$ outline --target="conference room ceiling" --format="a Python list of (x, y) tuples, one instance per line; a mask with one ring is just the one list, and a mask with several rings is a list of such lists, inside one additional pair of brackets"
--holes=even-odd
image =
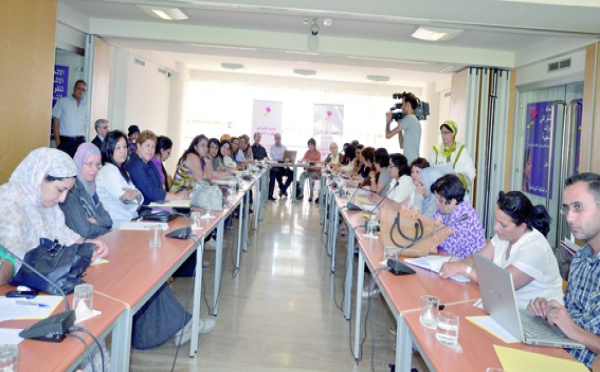
[[(431, 0), (411, 1), (307, 0), (302, 2), (287, 0), (239, 0), (235, 2), (182, 0), (159, 1), (147, 0), (59, 0), (59, 23), (62, 14), (81, 13), (89, 22), (87, 32), (95, 34), (120, 47), (135, 50), (156, 51), (166, 58), (182, 62), (192, 69), (211, 71), (224, 71), (221, 62), (241, 64), (245, 67), (238, 73), (278, 76), (295, 76), (292, 69), (309, 69), (318, 72), (313, 78), (353, 82), (366, 82), (366, 75), (390, 76), (389, 84), (398, 85), (420, 86), (468, 66), (485, 66), (507, 68), (517, 67), (517, 54), (547, 45), (596, 40), (600, 35), (600, 2), (592, 0), (574, 0), (565, 6), (554, 0)], [(455, 39), (431, 43), (415, 39), (410, 36), (419, 26), (463, 30)], [(168, 21), (151, 17), (137, 5), (155, 7), (177, 7), (190, 18), (182, 21)], [(308, 41), (312, 19), (317, 18), (319, 46), (313, 53), (308, 49)], [(330, 19), (331, 26), (323, 24)]]

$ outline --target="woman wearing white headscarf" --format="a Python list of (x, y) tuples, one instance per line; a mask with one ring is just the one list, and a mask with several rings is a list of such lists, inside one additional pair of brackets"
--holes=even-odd
[(464, 144), (456, 142), (457, 128), (456, 123), (451, 120), (446, 120), (440, 127), (440, 133), (442, 138), (442, 142), (434, 146), (429, 160), (432, 166), (442, 164), (451, 163), (453, 170), (460, 179), (469, 194), (472, 190), (472, 186), (476, 173), (475, 165), (469, 153)]
[(73, 159), (78, 169), (77, 178), (73, 187), (68, 193), (65, 201), (60, 206), (65, 216), (67, 226), (82, 236), (89, 238), (94, 238), (106, 233), (111, 229), (112, 223), (112, 219), (101, 203), (96, 192), (95, 178), (102, 166), (100, 150), (94, 145), (90, 143), (83, 143), (78, 148)]
[[(58, 204), (64, 201), (69, 190), (73, 187), (77, 174), (77, 168), (71, 158), (65, 153), (55, 149), (41, 148), (33, 151), (19, 164), (11, 176), (8, 183), (0, 186), (0, 245), (22, 258), (28, 251), (37, 247), (41, 238), (57, 240), (62, 244), (69, 245), (76, 243), (82, 243), (84, 239), (66, 226), (64, 215)], [(5, 251), (0, 248), (0, 285), (5, 283), (16, 271), (18, 267)], [(107, 256), (108, 248), (102, 240), (88, 238), (88, 242), (96, 244), (92, 260)]]

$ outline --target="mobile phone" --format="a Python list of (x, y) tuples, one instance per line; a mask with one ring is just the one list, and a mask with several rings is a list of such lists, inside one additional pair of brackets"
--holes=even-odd
[(38, 294), (39, 292), (35, 290), (25, 291), (14, 290), (9, 292), (4, 295), (8, 298), (22, 298), (31, 299), (35, 298)]

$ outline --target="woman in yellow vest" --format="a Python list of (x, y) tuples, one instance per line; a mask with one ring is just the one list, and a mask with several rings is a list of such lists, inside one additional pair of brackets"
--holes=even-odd
[(464, 144), (455, 141), (455, 137), (457, 133), (457, 127), (455, 122), (451, 120), (446, 120), (440, 127), (440, 133), (443, 141), (433, 148), (430, 158), (431, 165), (446, 164), (451, 162), (454, 172), (458, 175), (468, 192), (472, 191), (473, 181), (476, 175), (476, 170), (472, 159)]

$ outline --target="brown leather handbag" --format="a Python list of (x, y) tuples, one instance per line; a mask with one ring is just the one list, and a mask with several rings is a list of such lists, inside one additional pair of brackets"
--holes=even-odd
[(400, 255), (404, 257), (420, 257), (432, 254), (437, 254), (437, 247), (454, 231), (441, 223), (441, 218), (434, 220), (418, 213), (418, 209), (412, 209), (402, 206), (400, 210), (384, 207), (381, 210), (380, 225), (380, 238), (382, 246), (385, 248), (395, 247)]

